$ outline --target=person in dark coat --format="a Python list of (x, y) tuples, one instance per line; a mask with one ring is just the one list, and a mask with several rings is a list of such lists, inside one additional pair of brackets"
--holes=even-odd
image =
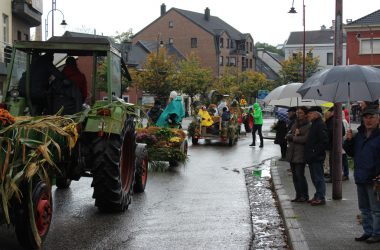
[(65, 66), (62, 71), (66, 78), (70, 80), (80, 91), (81, 95), (81, 103), (84, 103), (87, 98), (87, 83), (86, 79), (84, 75), (79, 69), (77, 66), (76, 60), (74, 57), (68, 56), (70, 57), (67, 57)]
[(310, 123), (307, 118), (307, 111), (308, 111), (306, 107), (299, 107), (297, 110), (297, 120), (290, 130), (286, 137), (288, 141), (287, 159), (290, 164), (292, 173), (293, 181), (296, 193), (296, 197), (290, 201), (295, 202), (305, 202), (309, 200), (308, 187), (307, 181), (305, 177), (305, 164), (304, 150), (306, 141), (308, 137), (311, 124)]
[(149, 119), (148, 124), (149, 125), (155, 125), (160, 116), (163, 111), (163, 109), (161, 107), (161, 102), (159, 100), (155, 100), (154, 105), (148, 112), (147, 114)]
[(362, 220), (362, 225), (364, 232), (362, 236), (355, 238), (356, 241), (365, 241), (368, 243), (380, 243), (380, 153), (380, 144), (379, 113), (377, 108), (367, 108), (362, 111), (362, 125), (358, 128), (358, 132), (354, 137), (351, 129), (348, 129), (344, 146), (346, 153), (354, 158), (354, 177), (357, 188), (358, 202)]
[[(65, 79), (64, 75), (55, 67), (53, 63), (54, 57), (52, 53), (46, 53), (41, 56), (37, 55), (33, 55), (30, 71), (30, 95), (33, 107), (33, 114), (42, 114), (46, 109), (48, 105), (48, 99), (47, 97), (50, 86), (50, 77), (54, 76), (57, 81), (64, 81)], [(24, 74), (20, 81), (20, 96), (26, 96), (26, 78)]]
[(306, 141), (304, 150), (305, 160), (309, 167), (311, 178), (316, 190), (314, 197), (310, 200), (311, 206), (324, 205), (325, 201), (326, 185), (324, 180), (323, 167), (323, 163), (325, 159), (326, 155), (325, 150), (328, 143), (328, 134), (326, 126), (322, 119), (322, 109), (319, 107), (311, 107), (307, 114), (309, 120), (312, 124)]
[(289, 121), (287, 125), (287, 128), (288, 132), (289, 132), (293, 125), (296, 121), (296, 107), (290, 107), (287, 112)]
[(285, 117), (278, 112), (277, 114), (278, 120), (274, 128), (276, 132), (274, 143), (279, 145), (281, 150), (281, 159), (279, 160), (285, 160), (286, 156), (287, 144), (286, 136), (288, 131), (287, 126), (287, 117)]

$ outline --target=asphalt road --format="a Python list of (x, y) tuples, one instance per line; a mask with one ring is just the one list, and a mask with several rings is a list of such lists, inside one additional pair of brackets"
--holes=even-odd
[[(131, 206), (126, 212), (117, 214), (101, 214), (94, 205), (90, 178), (83, 178), (78, 182), (73, 182), (70, 188), (66, 190), (53, 190), (54, 208), (54, 217), (49, 233), (44, 245), (44, 249), (248, 249), (253, 241), (252, 226), (244, 174), (242, 169), (253, 165), (278, 154), (278, 146), (271, 141), (266, 141), (263, 149), (248, 147), (251, 142), (251, 135), (241, 137), (237, 145), (231, 147), (215, 142), (193, 146), (190, 141), (188, 164), (163, 172), (149, 172), (148, 182), (145, 193), (134, 196)], [(20, 249), (13, 233), (13, 227), (0, 226), (0, 249)], [(267, 121), (265, 126), (270, 126), (273, 121)]]

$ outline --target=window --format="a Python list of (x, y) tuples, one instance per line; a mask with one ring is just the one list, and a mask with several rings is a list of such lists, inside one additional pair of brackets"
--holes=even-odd
[(17, 33), (17, 40), (22, 40), (22, 36), (21, 31), (18, 30)]
[(29, 41), (29, 35), (28, 34), (24, 34), (24, 39), (25, 41)]
[(173, 21), (169, 21), (169, 28), (173, 28), (174, 26), (174, 25)]
[(252, 42), (250, 42), (250, 47), (249, 45), (250, 51), (251, 53), (253, 50)]
[(174, 42), (174, 39), (173, 38), (169, 38), (169, 43), (171, 46)]
[(219, 43), (219, 47), (222, 48), (223, 48), (224, 44), (224, 39), (222, 38), (220, 38)]
[(220, 56), (219, 59), (219, 65), (222, 66), (223, 66), (223, 56)]
[(227, 60), (227, 66), (236, 66), (236, 58), (234, 57), (228, 57)]
[(253, 64), (252, 65), (253, 60), (251, 58), (249, 61), (249, 68), (252, 68)]
[(242, 62), (242, 68), (246, 67), (246, 62), (245, 57), (243, 57), (241, 58)]
[(226, 47), (229, 48), (230, 48), (230, 39), (227, 39), (227, 42)]
[(292, 55), (293, 59), (296, 59), (297, 57), (297, 53), (293, 53)]
[(197, 48), (197, 38), (191, 38), (191, 48)]
[(3, 38), (3, 42), (8, 43), (9, 43), (9, 17), (7, 15), (3, 14), (3, 32), (4, 36)]
[(380, 54), (380, 39), (361, 39), (360, 42), (360, 54)]
[(327, 53), (327, 65), (333, 65), (333, 53)]

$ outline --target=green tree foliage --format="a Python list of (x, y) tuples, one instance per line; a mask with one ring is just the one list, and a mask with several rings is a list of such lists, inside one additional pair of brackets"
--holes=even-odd
[(119, 33), (120, 32), (116, 31), (116, 35), (112, 37), (111, 37), (116, 43), (120, 43), (127, 42), (131, 41), (132, 39), (133, 34), (132, 29), (130, 29), (127, 31)]
[(267, 51), (279, 54), (279, 55), (284, 56), (284, 51), (266, 43), (263, 43), (257, 42), (255, 45), (256, 48), (261, 48), (265, 50), (266, 51)]
[(201, 67), (199, 59), (193, 52), (186, 60), (182, 60), (179, 64), (179, 72), (176, 77), (177, 84), (181, 93), (185, 93), (191, 97), (193, 97), (197, 94), (201, 94), (204, 95), (207, 91), (208, 88), (212, 81), (212, 74), (210, 70), (205, 68)]
[(242, 72), (237, 70), (236, 67), (226, 67), (221, 77), (214, 83), (213, 88), (224, 94), (228, 94), (233, 97), (237, 97), (241, 98), (243, 94), (249, 103), (253, 102), (255, 97), (257, 97), (258, 90), (262, 89), (266, 89), (270, 90), (273, 89), (273, 82), (266, 79), (266, 76), (262, 73), (250, 71), (246, 71)]
[[(282, 69), (280, 70), (280, 74), (283, 83), (296, 82), (302, 82), (303, 61), (303, 57), (301, 52), (299, 52), (292, 58), (290, 58), (282, 62)], [(318, 57), (312, 57), (307, 55), (305, 58), (305, 80), (318, 71), (318, 67), (320, 61)], [(312, 50), (311, 49), (308, 54), (312, 54)]]
[[(98, 58), (97, 73), (97, 79), (96, 84), (97, 82), (96, 88), (100, 91), (107, 91), (107, 64), (105, 60), (105, 58)], [(127, 87), (131, 86), (131, 82), (127, 79), (125, 74), (124, 73), (120, 74), (122, 75), (121, 84), (122, 92), (126, 90)]]
[(134, 80), (138, 88), (147, 92), (159, 98), (167, 98), (172, 90), (178, 90), (175, 79), (176, 71), (176, 67), (174, 62), (174, 58), (167, 55), (166, 49), (161, 48), (158, 53), (152, 53), (148, 55), (146, 62), (143, 67), (143, 70), (138, 72)]

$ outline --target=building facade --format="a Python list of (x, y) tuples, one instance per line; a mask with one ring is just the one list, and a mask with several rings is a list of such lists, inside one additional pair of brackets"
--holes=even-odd
[(41, 25), (41, 21), (43, 6), (43, 0), (0, 0), (0, 20), (1, 24), (0, 35), (0, 86), (5, 79), (6, 71), (6, 67), (10, 60), (10, 56), (13, 41), (18, 40), (30, 40), (30, 28), (39, 26)]
[(219, 18), (210, 14), (210, 9), (206, 8), (204, 13), (198, 13), (190, 11), (173, 8), (166, 12), (166, 7), (163, 3), (161, 6), (161, 16), (133, 36), (132, 44), (136, 44), (140, 41), (148, 41), (155, 42), (158, 46), (161, 42), (165, 45), (169, 44), (175, 47), (185, 57), (194, 52), (200, 59), (202, 66), (210, 68), (213, 72), (215, 76), (219, 76), (223, 73), (224, 67), (235, 67), (242, 71), (249, 70), (253, 71), (255, 69), (253, 57), (253, 39), (250, 34), (243, 34)]
[[(313, 31), (305, 31), (305, 53), (309, 53), (310, 49), (312, 53), (307, 55), (314, 57), (318, 57), (320, 61), (319, 66), (320, 69), (329, 68), (334, 66), (334, 51), (335, 45), (334, 34), (334, 30), (330, 29), (326, 29), (326, 27), (322, 25), (321, 30)], [(291, 33), (284, 47), (285, 53), (285, 59), (289, 59), (295, 54), (303, 52), (303, 31), (299, 32), (291, 32)], [(346, 59), (346, 36), (344, 33), (343, 40), (343, 45), (342, 64), (345, 65)]]
[(380, 68), (380, 9), (374, 12), (357, 20), (348, 23), (344, 28), (347, 34), (347, 64), (369, 65), (374, 66)]

